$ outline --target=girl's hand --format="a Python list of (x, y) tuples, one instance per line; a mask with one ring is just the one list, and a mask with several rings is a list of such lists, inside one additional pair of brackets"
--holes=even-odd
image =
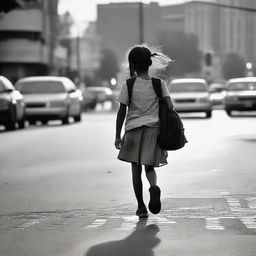
[(121, 149), (121, 142), (122, 142), (121, 138), (116, 138), (115, 141), (115, 145), (116, 149)]

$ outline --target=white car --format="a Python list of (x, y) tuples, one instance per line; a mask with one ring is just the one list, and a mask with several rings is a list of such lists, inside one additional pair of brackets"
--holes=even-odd
[(7, 131), (8, 130), (14, 130), (16, 127), (16, 122), (21, 130), (25, 127), (25, 106), (23, 97), (20, 93), (19, 91), (15, 90), (14, 86), (13, 85), (6, 77), (2, 76), (0, 76), (0, 125), (4, 125)]
[(81, 121), (82, 103), (82, 96), (81, 91), (77, 89), (74, 83), (69, 79), (65, 77), (45, 76), (40, 77), (31, 77), (23, 78), (18, 81), (15, 86), (23, 95), (25, 103), (26, 109), (25, 107), (26, 119), (32, 124), (39, 120), (45, 125), (49, 120), (53, 120), (60, 119), (64, 125), (65, 124), (69, 123), (69, 117), (73, 117), (75, 122)]
[(256, 77), (246, 77), (242, 78), (237, 78), (231, 79), (227, 82), (226, 89), (226, 94), (224, 102), (225, 106), (226, 113), (230, 116), (232, 115), (232, 111), (256, 111)]
[(212, 106), (210, 98), (210, 94), (209, 89), (207, 83), (204, 79), (194, 78), (183, 78), (181, 79), (175, 79), (171, 81), (168, 87), (170, 92), (170, 95), (174, 104), (174, 109), (178, 112), (205, 112), (208, 119), (212, 116)]

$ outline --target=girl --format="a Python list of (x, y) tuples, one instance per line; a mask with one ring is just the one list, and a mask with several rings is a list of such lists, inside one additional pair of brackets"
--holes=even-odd
[[(152, 62), (159, 62), (164, 68), (172, 60), (161, 53), (154, 52), (152, 53), (148, 47), (144, 45), (139, 45), (132, 48), (128, 55), (128, 59), (130, 72), (130, 76), (136, 78), (133, 86), (131, 99), (129, 99), (128, 90), (126, 82), (123, 83), (118, 99), (120, 106), (117, 114), (116, 123), (116, 130), (115, 147), (120, 150), (117, 158), (131, 163), (133, 186), (138, 205), (136, 215), (140, 218), (144, 218), (148, 217), (147, 209), (143, 200), (143, 191), (141, 175), (142, 171), (142, 165), (144, 165), (146, 176), (149, 182), (150, 201), (148, 207), (151, 212), (155, 214), (159, 213), (161, 209), (160, 193), (161, 194), (160, 188), (157, 185), (157, 177), (154, 167), (158, 167), (167, 164), (167, 152), (161, 149), (157, 142), (157, 138), (159, 129), (158, 106), (158, 99), (153, 87), (151, 79), (148, 72)], [(161, 79), (161, 84), (162, 94), (168, 105), (169, 110), (173, 107), (165, 82)], [(123, 139), (121, 139), (121, 131), (125, 118), (125, 133)], [(127, 116), (127, 107), (129, 107)]]

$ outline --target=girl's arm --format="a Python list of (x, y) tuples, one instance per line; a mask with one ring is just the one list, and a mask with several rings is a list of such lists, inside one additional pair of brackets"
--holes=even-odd
[(116, 131), (115, 142), (115, 146), (118, 150), (119, 149), (121, 148), (121, 132), (122, 128), (126, 115), (126, 105), (125, 105), (121, 103), (120, 102), (120, 106), (117, 114), (116, 123)]

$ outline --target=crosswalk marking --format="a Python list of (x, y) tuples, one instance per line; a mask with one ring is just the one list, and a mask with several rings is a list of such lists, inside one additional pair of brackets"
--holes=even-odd
[(107, 219), (97, 219), (93, 221), (94, 222), (89, 225), (83, 227), (79, 230), (82, 230), (101, 227), (109, 220)]
[(205, 218), (206, 224), (205, 228), (211, 230), (222, 230), (226, 229), (221, 225), (221, 222), (219, 218)]
[(245, 228), (252, 229), (256, 229), (256, 218), (254, 217), (242, 217), (241, 219), (240, 217), (240, 221), (247, 227)]
[[(149, 214), (149, 217), (146, 221), (147, 225), (152, 224), (156, 224), (160, 226), (167, 227), (170, 225), (179, 225), (183, 219), (195, 219), (202, 220), (202, 226), (208, 230), (224, 230), (229, 228), (226, 224), (224, 219), (234, 219), (243, 224), (246, 229), (256, 229), (256, 198), (255, 194), (245, 195), (240, 195), (230, 194), (227, 190), (223, 189), (219, 192), (222, 196), (221, 198), (215, 198), (207, 200), (198, 198), (180, 201), (176, 198), (171, 207), (163, 209), (160, 214), (156, 215)], [(115, 230), (126, 231), (132, 230), (136, 228), (139, 220), (138, 216), (135, 216), (132, 208), (125, 205), (117, 209), (112, 207), (101, 209), (76, 209), (45, 212), (25, 212), (5, 214), (0, 215), (0, 231), (9, 231), (15, 229), (27, 230), (35, 226), (36, 229), (53, 230), (74, 228), (80, 230), (93, 230), (101, 228), (108, 229), (110, 228)]]

